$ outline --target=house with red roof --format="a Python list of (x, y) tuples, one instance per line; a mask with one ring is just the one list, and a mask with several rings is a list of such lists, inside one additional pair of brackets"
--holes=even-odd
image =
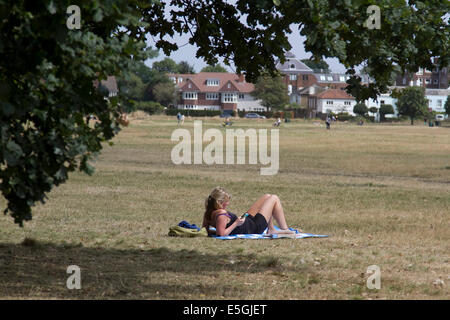
[[(315, 111), (317, 113), (327, 113), (331, 112), (335, 114), (345, 112), (354, 115), (353, 111), (356, 101), (354, 97), (346, 93), (346, 91), (341, 89), (328, 89), (328, 90), (320, 92), (319, 93), (310, 95), (308, 109)], [(316, 114), (312, 115), (315, 116)]]
[(235, 110), (240, 111), (258, 112), (267, 111), (267, 108), (261, 105), (261, 101), (254, 98), (251, 94), (254, 90), (254, 85), (245, 81), (244, 75), (240, 74), (213, 72), (201, 72), (196, 74), (168, 74), (168, 76), (175, 84), (179, 97), (177, 107), (178, 109), (199, 110), (222, 110), (230, 113)]

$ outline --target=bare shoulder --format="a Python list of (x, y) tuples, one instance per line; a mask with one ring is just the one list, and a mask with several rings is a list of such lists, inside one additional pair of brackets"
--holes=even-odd
[(216, 218), (217, 218), (217, 215), (225, 213), (227, 213), (227, 211), (223, 209), (216, 209), (218, 210), (214, 210), (212, 213), (213, 217)]

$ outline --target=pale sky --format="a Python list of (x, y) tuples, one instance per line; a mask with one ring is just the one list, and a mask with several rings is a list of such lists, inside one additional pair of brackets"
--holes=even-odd
[[(178, 44), (179, 49), (171, 54), (170, 57), (171, 58), (178, 63), (181, 61), (186, 61), (190, 64), (193, 65), (196, 72), (200, 72), (201, 69), (207, 65), (203, 59), (196, 58), (197, 47), (189, 44), (188, 42), (189, 36), (186, 34), (182, 36), (175, 35), (173, 39), (166, 38), (167, 40), (174, 41)], [(296, 58), (300, 59), (305, 59), (310, 57), (311, 53), (306, 53), (303, 44), (305, 37), (300, 36), (300, 33), (298, 29), (298, 25), (292, 25), (291, 27), (292, 33), (287, 36), (292, 47), (291, 52), (295, 54)], [(345, 73), (346, 69), (343, 65), (339, 63), (337, 59), (333, 58), (334, 59), (324, 59), (329, 65), (332, 72)], [(146, 61), (146, 64), (151, 67), (153, 62), (162, 60), (166, 57), (161, 49), (158, 57), (154, 59), (150, 59)], [(234, 66), (228, 66), (224, 65), (223, 60), (219, 58), (219, 62), (230, 72), (235, 72)], [(147, 43), (154, 48), (155, 48), (153, 39), (151, 37)], [(237, 0), (229, 0), (228, 3), (235, 3)], [(167, 12), (173, 7), (170, 7), (165, 11)]]

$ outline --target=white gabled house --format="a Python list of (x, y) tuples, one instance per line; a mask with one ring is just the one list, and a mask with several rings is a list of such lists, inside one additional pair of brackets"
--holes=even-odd
[(325, 114), (330, 112), (335, 113), (348, 113), (354, 115), (353, 111), (356, 101), (354, 97), (346, 93), (345, 90), (337, 89), (330, 89), (311, 96), (309, 102), (309, 108), (314, 110), (318, 113)]

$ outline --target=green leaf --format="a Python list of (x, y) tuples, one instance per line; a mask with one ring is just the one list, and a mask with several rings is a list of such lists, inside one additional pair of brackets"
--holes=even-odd
[(103, 13), (101, 9), (99, 8), (98, 8), (95, 13), (93, 17), (93, 19), (95, 22), (99, 22), (103, 20)]
[(47, 5), (47, 9), (52, 15), (56, 13), (57, 10), (55, 5), (53, 1), (50, 1)]
[(8, 116), (12, 115), (15, 111), (15, 107), (11, 104), (7, 102), (4, 102), (0, 103), (1, 112), (6, 116)]

